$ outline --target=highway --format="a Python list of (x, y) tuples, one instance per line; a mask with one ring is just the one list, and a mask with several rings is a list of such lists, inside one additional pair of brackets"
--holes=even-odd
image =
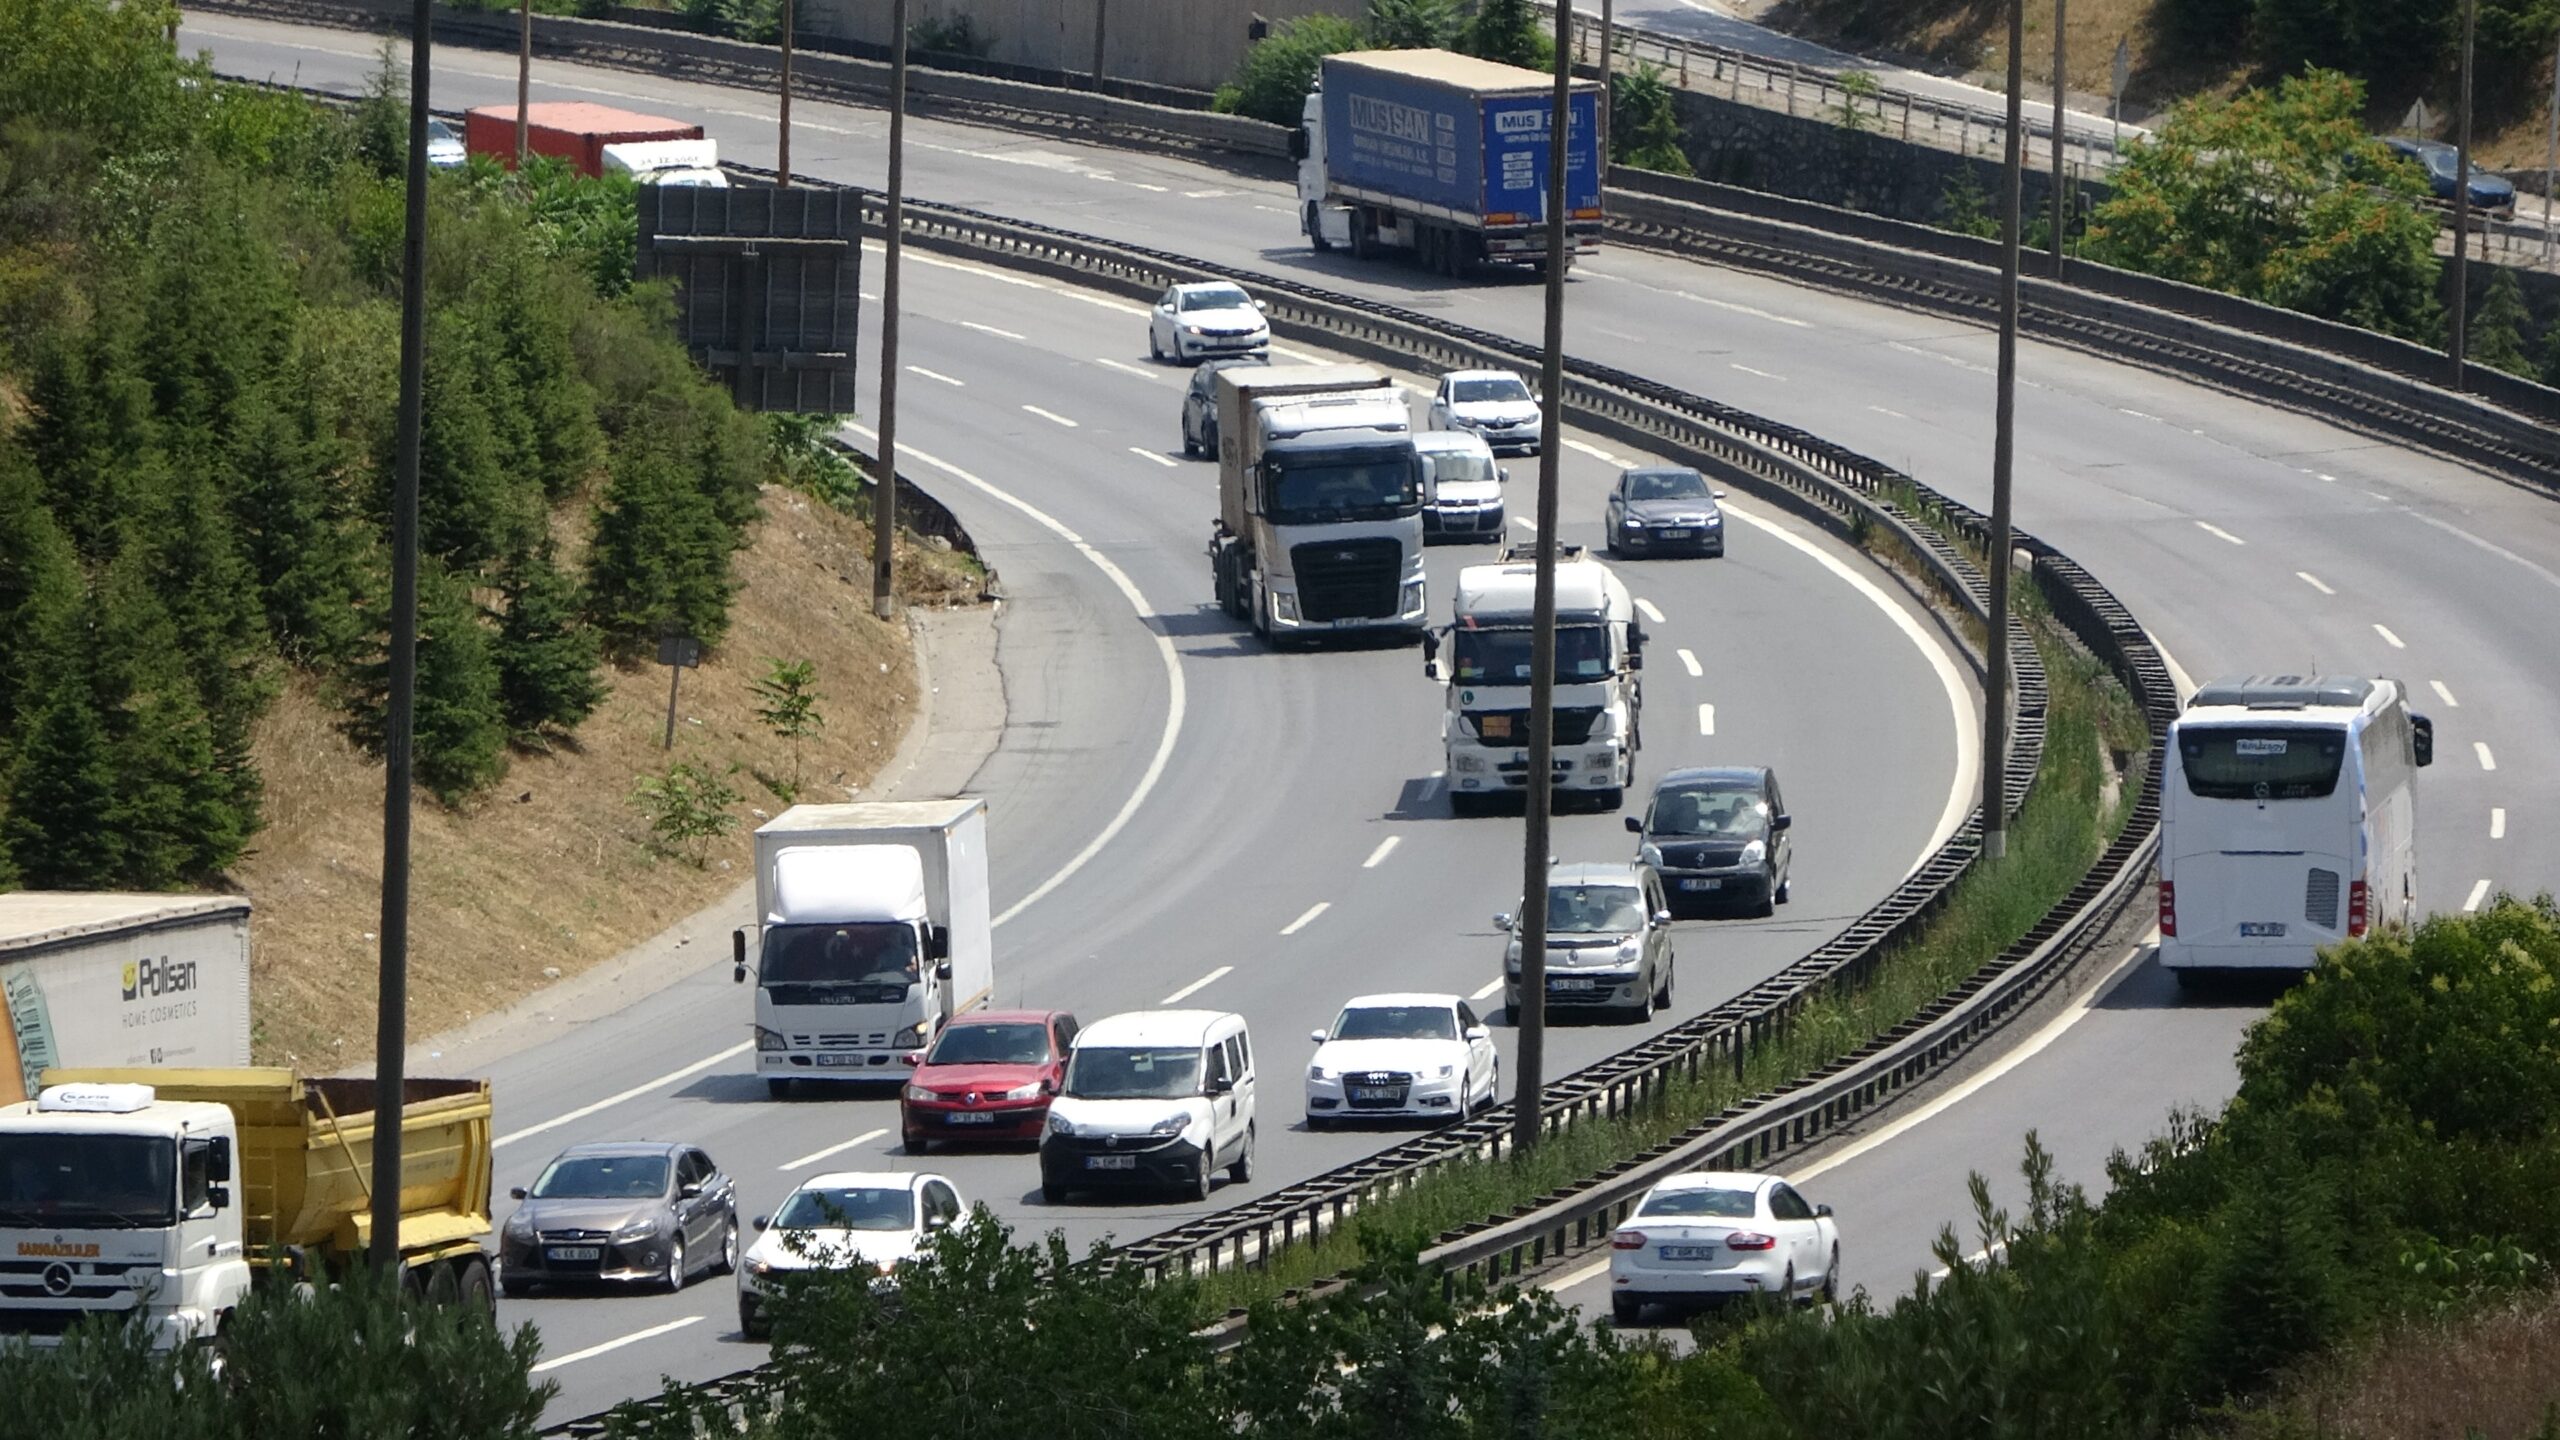
[[(908, 379), (902, 435), (938, 459), (1022, 493), (1125, 568), (1180, 652), (1185, 719), (1157, 797), (1069, 883), (999, 931), (999, 953), (1034, 1000), (1071, 965), (1073, 1002), (1088, 1013), (1159, 1000), (1222, 965), (1237, 967), (1197, 997), (1243, 1010), (1288, 1077), (1287, 1045), (1354, 983), (1326, 986), (1288, 951), (1357, 943), (1464, 992), (1492, 977), (1495, 943), (1481, 914), (1511, 900), (1515, 830), (1406, 819), (1435, 765), (1430, 693), (1409, 650), (1269, 657), (1241, 645), (1200, 611), (1206, 466), (1166, 466), (1127, 452), (1171, 449), (1172, 381), (1143, 381), (1096, 361), (1144, 368), (1138, 320), (1076, 299), (919, 265), (910, 278), (909, 360), (963, 382)], [(2426, 906), (2460, 909), (2488, 886), (2549, 886), (2556, 848), (2552, 762), (2540, 741), (2560, 703), (2560, 665), (2535, 619), (2560, 589), (2560, 524), (2547, 500), (2330, 426), (2097, 357), (2029, 343), (2020, 398), (2019, 522), (2077, 557), (2118, 591), (2189, 674), (2316, 666), (2402, 675), (2439, 724), (2439, 762), (2421, 781)], [(1763, 958), (1748, 924), (1701, 927), (1747, 973), (1744, 949), (1770, 964), (1812, 942), (1809, 916), (1838, 917), (1877, 894), (1919, 852), (1943, 806), (1954, 762), (1940, 681), (1872, 604), (1831, 572), (1749, 544), (1699, 577), (1631, 566), (1631, 583), (1665, 612), (1657, 651), (1692, 648), (1713, 668), (1698, 688), (1670, 664), (1651, 671), (1648, 762), (1673, 758), (1657, 720), (1712, 679), (1721, 739), (1750, 721), (1774, 748), (1802, 812), (1823, 783), (1843, 824), (1801, 826), (1798, 899), (1774, 926), (1796, 931)], [(1980, 330), (1766, 279), (1610, 250), (1576, 269), (1567, 342), (1575, 353), (1767, 413), (1910, 470), (1961, 499), (1986, 503), (1991, 338)], [(2218, 1104), (2248, 1007), (2184, 1003), (2137, 959), (2124, 983), (2031, 1058), (1808, 1188), (1842, 1214), (1853, 1278), (1883, 1286), (1927, 1263), (1925, 1237), (1964, 1211), (1963, 1171), (1991, 1170), (2013, 1194), (2017, 1136), (2040, 1127), (2058, 1151), (2063, 1179), (2097, 1180), (2105, 1151), (2153, 1132), (2172, 1103)], [(1156, 753), (1166, 703), (1166, 670), (1127, 599), (1054, 532), (964, 486), (935, 489), (959, 509), (1007, 579), (1005, 744), (976, 787), (997, 795), (998, 903), (1029, 892), (1115, 812)], [(1287, 187), (1174, 160), (918, 120), (910, 125), (910, 193), (1136, 241), (1247, 269), (1269, 269), (1533, 338), (1538, 296), (1530, 286), (1447, 283), (1393, 267), (1313, 255), (1296, 238)], [(711, 1054), (744, 1016), (723, 972), (708, 973), (497, 1071), (505, 1129), (564, 1115)], [(740, 1175), (770, 1168), (875, 1128), (886, 1107), (785, 1106), (778, 1123), (735, 1068), (715, 1066), (502, 1151), (501, 1184), (517, 1183), (554, 1143), (591, 1134), (675, 1133), (679, 1124)], [(727, 1290), (702, 1288), (670, 1300), (536, 1301), (555, 1357), (692, 1315), (685, 1327), (553, 1371), (563, 1412), (665, 1368), (683, 1375), (730, 1369), (751, 1353), (725, 1341)], [(535, 88), (545, 98), (590, 98), (704, 117), (728, 154), (771, 163), (770, 105), (761, 96), (540, 62)], [(189, 24), (182, 42), (213, 48), (225, 70), (353, 90), (373, 51), (364, 37), (221, 18)], [(804, 103), (794, 155), (812, 174), (878, 184), (883, 124), (878, 112)], [(439, 104), (481, 103), (511, 96), (512, 65), (504, 56), (445, 50)], [(1363, 1139), (1265, 1131), (1264, 1179), (1342, 1159)], [(1028, 1188), (1027, 1161), (961, 1156), (950, 1171), (971, 1197), (1022, 1206), (979, 1175)], [(1070, 1233), (1133, 1232), (1175, 1213), (1070, 1208)], [(1564, 853), (1615, 853), (1614, 820), (1574, 816), (1559, 833)], [(1575, 450), (1567, 467), (1567, 513), (1590, 519), (1602, 462)], [(1224, 922), (1209, 945), (1190, 946), (1181, 920), (1204, 910)], [(1567, 1058), (1613, 1048), (1621, 1032), (1568, 1033)], [(1682, 1009), (1713, 998), (1684, 947)], [(1371, 874), (1360, 863), (1390, 831), (1410, 836)], [(1815, 834), (1867, 841), (1816, 863)], [(1074, 659), (1024, 652), (1040, 634), (1072, 644)], [(1320, 901), (1330, 907), (1284, 943), (1276, 931)], [(1074, 430), (1018, 410), (1030, 403), (1078, 421)], [(1268, 1114), (1295, 1119), (1290, 1080)], [(1057, 619), (1027, 614), (1045, 603), (1080, 607)], [(1096, 677), (1100, 700), (1078, 700), (1078, 677)]]

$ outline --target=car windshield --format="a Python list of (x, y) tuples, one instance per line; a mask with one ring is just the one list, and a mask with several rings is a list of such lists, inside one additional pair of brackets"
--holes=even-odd
[(1551, 934), (1597, 934), (1628, 933), (1643, 929), (1645, 921), (1639, 890), (1633, 886), (1574, 885), (1550, 887), (1548, 927)]
[(901, 987), (901, 994), (884, 998), (902, 998), (902, 988), (919, 980), (921, 959), (914, 926), (901, 922), (769, 926), (765, 932), (761, 976), (765, 985), (868, 985)]
[(1450, 1040), (1458, 1037), (1453, 1010), (1445, 1005), (1350, 1006), (1341, 1012), (1329, 1036), (1334, 1040), (1395, 1039)]
[(1455, 482), (1492, 482), (1498, 479), (1495, 463), (1489, 455), (1470, 451), (1423, 451), (1425, 461), (1435, 484)]
[(1656, 795), (1647, 828), (1652, 835), (1693, 837), (1758, 835), (1766, 827), (1767, 805), (1755, 786), (1740, 781), (1666, 789)]
[(1251, 303), (1245, 292), (1234, 286), (1213, 286), (1181, 292), (1179, 309), (1184, 312), (1248, 308)]
[(0, 1224), (33, 1227), (121, 1228), (166, 1226), (174, 1222), (176, 1144), (167, 1138), (68, 1133), (60, 1134), (23, 1133), (0, 1135)]
[[(1460, 682), (1489, 685), (1524, 684), (1530, 681), (1533, 632), (1526, 629), (1483, 630), (1461, 627), (1453, 632), (1453, 662), (1455, 678)], [(1556, 632), (1555, 673), (1560, 680), (1602, 679), (1610, 675), (1610, 654), (1606, 628), (1595, 625), (1559, 627)]]
[(1517, 377), (1503, 376), (1451, 381), (1451, 399), (1453, 403), (1504, 402), (1523, 401), (1531, 398), (1525, 383)]
[(1348, 453), (1293, 456), (1283, 462), (1266, 462), (1267, 512), (1274, 523), (1289, 524), (1342, 519), (1383, 518), (1400, 510), (1409, 514), (1419, 503), (1417, 474), (1409, 447), (1396, 451), (1372, 452), (1376, 459)]
[(957, 1025), (946, 1030), (927, 1056), (928, 1065), (983, 1064), (1039, 1064), (1049, 1057), (1046, 1027), (1036, 1022)]
[(1626, 478), (1628, 499), (1637, 501), (1690, 498), (1710, 498), (1710, 489), (1703, 476), (1694, 471), (1631, 472)]
[(2215, 726), (2181, 727), (2177, 735), (2180, 757), (2189, 790), (2199, 798), (2275, 800), (2323, 799), (2334, 792), (2341, 772), (2347, 737), (2344, 728)]
[(457, 138), (455, 132), (448, 123), (440, 119), (430, 118), (427, 127), (429, 139), (433, 141), (450, 141)]
[(1676, 1190), (1657, 1191), (1647, 1197), (1635, 1218), (1693, 1217), (1727, 1219), (1749, 1219), (1755, 1215), (1754, 1191), (1744, 1189), (1718, 1188), (1685, 1188)]
[(653, 1198), (665, 1193), (670, 1172), (669, 1160), (663, 1155), (632, 1155), (624, 1156), (564, 1156), (554, 1160), (528, 1192), (535, 1199), (612, 1199)]
[(1142, 1098), (1179, 1098), (1199, 1093), (1200, 1053), (1192, 1047), (1078, 1047), (1071, 1056), (1063, 1086), (1066, 1095), (1091, 1099)]
[(865, 1187), (803, 1187), (789, 1196), (772, 1222), (773, 1228), (785, 1230), (839, 1229), (896, 1232), (914, 1228), (914, 1198), (909, 1188)]

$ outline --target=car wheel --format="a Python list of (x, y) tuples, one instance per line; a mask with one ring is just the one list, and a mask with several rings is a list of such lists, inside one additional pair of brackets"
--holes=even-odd
[(1758, 918), (1765, 918), (1774, 914), (1778, 897), (1778, 888), (1775, 873), (1771, 872), (1765, 877), (1762, 897), (1752, 913)]
[(1069, 1194), (1065, 1186), (1045, 1181), (1041, 1187), (1041, 1193), (1044, 1203), (1052, 1205), (1064, 1204)]
[(1250, 1182), (1253, 1174), (1255, 1151), (1255, 1128), (1249, 1122), (1241, 1155), (1228, 1169), (1228, 1175), (1231, 1182), (1240, 1185)]
[(931, 1144), (925, 1137), (912, 1133), (905, 1133), (902, 1138), (903, 1153), (913, 1156), (927, 1154)]
[(1183, 430), (1182, 441), (1182, 450), (1185, 458), (1197, 458), (1199, 454), (1199, 448), (1187, 427)]
[(1204, 1147), (1198, 1167), (1196, 1183), (1192, 1192), (1192, 1197), (1205, 1202), (1211, 1198), (1217, 1162), (1213, 1139)]
[(1619, 1294), (1611, 1296), (1612, 1322), (1618, 1328), (1630, 1328), (1636, 1326), (1640, 1320), (1643, 1304), (1641, 1297)]
[(1791, 872), (1781, 877), (1776, 893), (1777, 903), (1784, 904), (1791, 900)]
[(1331, 1130), (1334, 1126), (1334, 1122), (1331, 1118), (1309, 1113), (1305, 1122), (1307, 1130), (1311, 1133), (1319, 1133)]
[(538, 1289), (536, 1282), (526, 1278), (518, 1278), (511, 1275), (502, 1267), (498, 1279), (498, 1292), (506, 1298), (513, 1299), (527, 1298), (537, 1293)]
[(1641, 999), (1634, 1008), (1634, 1019), (1639, 1023), (1650, 1022), (1657, 1012), (1657, 987), (1649, 986), (1644, 990)]
[(1836, 1242), (1831, 1249), (1828, 1266), (1817, 1294), (1820, 1303), (1836, 1307), (1839, 1297), (1840, 1249)]
[(1475, 1113), (1477, 1087), (1472, 1069), (1462, 1076), (1456, 1104), (1448, 1123), (1461, 1125)]
[(739, 1327), (742, 1338), (751, 1341), (760, 1341), (767, 1338), (769, 1326), (758, 1316), (757, 1307), (742, 1299), (739, 1308)]
[(1613, 787), (1593, 792), (1601, 809), (1613, 811), (1623, 808), (1625, 793), (1623, 787)]
[(727, 1217), (724, 1225), (719, 1262), (715, 1274), (731, 1274), (735, 1272), (740, 1258), (740, 1232), (735, 1213)]
[(683, 1239), (680, 1232), (672, 1240), (668, 1263), (660, 1283), (665, 1290), (671, 1293), (682, 1291), (689, 1278), (689, 1273)]
[(1660, 986), (1654, 998), (1656, 1006), (1663, 1009), (1668, 1009), (1672, 1002), (1675, 965), (1667, 960), (1660, 978)]
[(774, 1077), (766, 1080), (769, 1098), (778, 1100), (787, 1098), (791, 1094), (792, 1082), (789, 1078)]
[(1158, 363), (1163, 363), (1165, 359), (1165, 354), (1151, 326), (1149, 336), (1150, 359)]

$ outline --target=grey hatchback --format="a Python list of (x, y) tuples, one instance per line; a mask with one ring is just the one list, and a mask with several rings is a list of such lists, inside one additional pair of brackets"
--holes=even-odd
[(1763, 767), (1703, 767), (1671, 771), (1657, 783), (1644, 818), (1626, 817), (1627, 828), (1640, 836), (1639, 861), (1657, 868), (1674, 907), (1699, 909), (1721, 901), (1738, 901), (1753, 914), (1765, 916), (1790, 897), (1791, 823), (1773, 770)]
[(739, 1259), (739, 1232), (733, 1183), (701, 1149), (676, 1142), (586, 1143), (560, 1152), (530, 1187), (516, 1187), (509, 1193), (521, 1203), (501, 1231), (501, 1286), (508, 1297), (522, 1296), (541, 1284), (561, 1282), (640, 1281), (679, 1291), (697, 1270), (730, 1271)]
[[(1545, 993), (1550, 1014), (1576, 1009), (1613, 1011), (1629, 1019), (1648, 1020), (1671, 1001), (1674, 963), (1670, 914), (1659, 877), (1649, 865), (1618, 862), (1555, 865), (1548, 871)], [(1516, 1022), (1522, 996), (1520, 939), (1514, 932), (1506, 951), (1504, 982), (1506, 1001)], [(1495, 916), (1497, 930), (1516, 931), (1515, 916), (1506, 913)]]

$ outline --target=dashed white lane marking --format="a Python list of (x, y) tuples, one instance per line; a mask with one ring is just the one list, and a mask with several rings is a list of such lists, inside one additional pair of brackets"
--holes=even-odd
[(786, 1172), (795, 1171), (845, 1151), (881, 1138), (889, 1132), (884, 1128), (876, 1128), (855, 1137), (783, 1163), (775, 1168)]
[(1728, 362), (1730, 368), (1762, 378), (1784, 382), (1786, 377), (1738, 362)]
[(2405, 643), (2391, 630), (2386, 626), (2377, 622), (2372, 627), (2380, 637), (2394, 649), (2406, 649)]
[(1501, 989), (1504, 982), (1498, 978), (1485, 985), (1469, 996), (1470, 1001), (1481, 1001), (1487, 999)]
[(2386, 503), (2391, 503), (2392, 497), (2384, 492), (2366, 490), (2365, 493), (2371, 498)]
[(881, 296), (868, 292), (859, 292), (861, 300), (867, 301), (879, 304)]
[(977, 322), (964, 320), (959, 322), (963, 327), (1009, 340), (1020, 341), (1026, 339), (1022, 334)]
[(1712, 307), (1748, 315), (1771, 322), (1798, 328), (1812, 328), (1811, 322), (1730, 301), (1702, 295), (1683, 290), (1673, 292), (1680, 298)]
[(2134, 418), (2156, 422), (2158, 417), (2148, 413), (2125, 407), (2117, 407), (2121, 413)]
[(737, 1044), (693, 1063), (600, 1100), (549, 1119), (497, 1137), (492, 1143), (493, 1148), (499, 1148), (573, 1122), (682, 1080), (745, 1052), (751, 1048), (753, 1041)]
[(2502, 807), (2493, 807), (2490, 813), (2490, 838), (2495, 840), (2504, 838), (2506, 829), (2506, 810)]
[(1219, 967), (1198, 980), (1164, 997), (1160, 1004), (1169, 1006), (1184, 1000), (1233, 971), (1233, 965)]
[(1391, 835), (1382, 840), (1365, 861), (1362, 868), (1374, 868), (1387, 858), (1400, 844), (1400, 837)]
[(2494, 772), (2497, 768), (2494, 756), (2487, 742), (2475, 741), (2475, 752), (2481, 768), (2487, 772)]
[(2492, 883), (2488, 878), (2479, 879), (2470, 892), (2462, 908), (2466, 912), (2476, 912), (2487, 897)]
[(954, 377), (917, 365), (909, 365), (903, 367), (908, 371), (921, 377), (956, 387), (965, 387), (965, 382)]
[(1079, 428), (1079, 422), (1056, 413), (1034, 405), (1025, 404), (1020, 407), (1024, 411), (1067, 428)]
[(2325, 483), (2336, 483), (2336, 476), (2326, 473), (2317, 473), (2316, 478)]
[(1702, 678), (1703, 674), (1702, 666), (1696, 655), (1690, 649), (1677, 649), (1677, 655), (1692, 678)]
[(1066, 288), (1059, 288), (1053, 292), (1067, 298), (1123, 314), (1144, 317), (1150, 315), (1150, 310), (1145, 306), (1082, 290)]
[(1330, 908), (1330, 902), (1317, 902), (1279, 932), (1283, 937), (1293, 935), (1309, 924)]
[(1226, 197), (1238, 193), (1229, 189), (1213, 188), (1183, 192), (1185, 198), (1201, 199)]
[(1648, 619), (1657, 625), (1666, 623), (1665, 615), (1651, 602), (1644, 598), (1636, 598), (1633, 603), (1638, 610)]
[(2236, 546), (2247, 544), (2244, 540), (2232, 533), (2211, 523), (2199, 520), (2194, 522), (2196, 526), (2207, 533)]
[(1127, 448), (1132, 453), (1168, 468), (1179, 468), (1179, 462), (1161, 453), (1138, 446), (1132, 446)]
[(1614, 454), (1598, 447), (1577, 439), (1565, 438), (1562, 443), (1568, 448), (1608, 464), (1622, 464)]
[(1870, 404), (1866, 408), (1876, 413), (1899, 419), (1909, 419), (1909, 416), (1901, 412), (1882, 406)]
[(1156, 381), (1158, 377), (1156, 373), (1128, 363), (1107, 357), (1096, 357), (1096, 364), (1151, 382)]
[(532, 1366), (529, 1374), (541, 1374), (699, 1323), (705, 1316), (697, 1314), (643, 1329), (591, 1347), (556, 1357)]
[(2334, 589), (2310, 573), (2297, 571), (2297, 578), (2302, 580), (2323, 595), (2332, 595), (2336, 593)]
[(2460, 703), (2442, 680), (2434, 680), (2429, 683), (2448, 708), (2460, 708)]
[(1536, 522), (1524, 516), (1515, 514), (1508, 517), (1510, 523), (1519, 527), (1533, 534), (1537, 533), (1538, 527)]
[(1134, 188), (1153, 193), (1169, 193), (1171, 187), (1146, 182), (1128, 181), (1123, 182)]
[(1702, 703), (1698, 706), (1700, 731), (1701, 735), (1710, 736), (1715, 735), (1714, 720), (1715, 706), (1710, 703)]

